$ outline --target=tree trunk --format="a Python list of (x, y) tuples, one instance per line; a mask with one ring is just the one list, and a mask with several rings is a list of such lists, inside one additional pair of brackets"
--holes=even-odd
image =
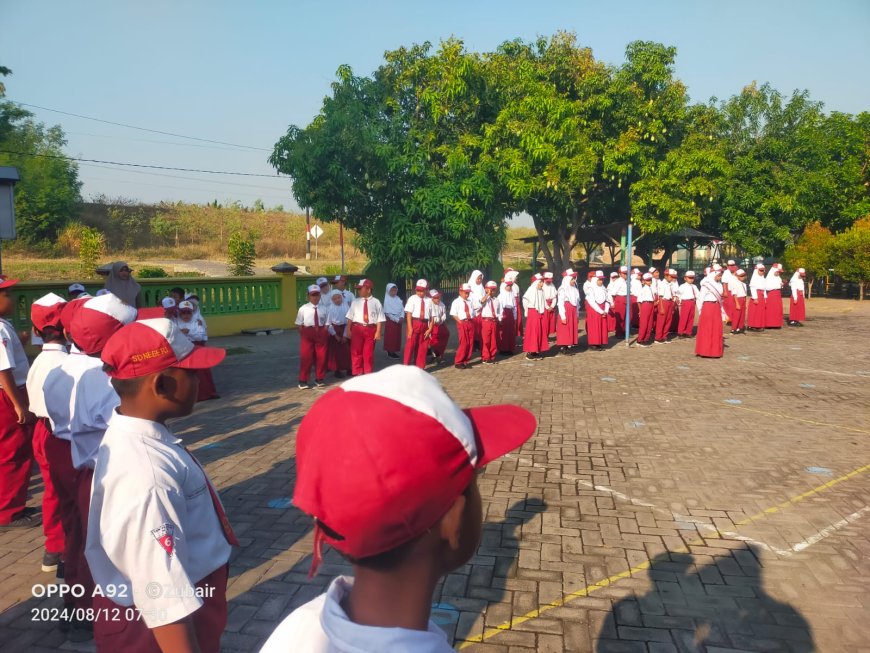
[(811, 299), (812, 291), (812, 287), (814, 282), (814, 278), (810, 278), (810, 279), (807, 285), (807, 290), (806, 299)]
[[(536, 216), (532, 216), (539, 242), (539, 246), (545, 257), (549, 268), (553, 269), (553, 256), (549, 246), (547, 243), (546, 236), (542, 227), (537, 217)], [(536, 268), (535, 261), (532, 261), (532, 275), (536, 273)]]
[(864, 289), (865, 283), (864, 281), (860, 281), (858, 282), (859, 288), (859, 301), (863, 301), (864, 297)]

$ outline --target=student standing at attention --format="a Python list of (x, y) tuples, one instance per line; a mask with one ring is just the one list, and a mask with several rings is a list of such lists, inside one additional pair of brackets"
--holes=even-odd
[(580, 295), (576, 285), (577, 273), (569, 268), (563, 272), (563, 279), (558, 290), (558, 310), (559, 320), (557, 326), (557, 335), (556, 344), (560, 347), (559, 354), (573, 354), (578, 342), (578, 328), (580, 305)]
[(517, 328), (516, 322), (517, 318), (517, 313), (516, 296), (514, 292), (514, 283), (511, 277), (506, 276), (506, 280), (501, 284), (501, 293), (497, 296), (502, 307), (502, 320), (498, 323), (497, 336), (497, 348), (500, 353), (506, 355), (514, 355), (516, 346)]
[(36, 419), (33, 434), (33, 453), (41, 471), (44, 487), (42, 506), (43, 531), (45, 538), (42, 571), (46, 572), (55, 571), (62, 559), (65, 548), (64, 523), (67, 513), (74, 515), (74, 511), (65, 510), (66, 506), (61, 503), (55, 484), (59, 472), (70, 471), (64, 468), (53, 469), (53, 458), (50, 453), (54, 443), (53, 428), (49, 419), (43, 386), (50, 371), (60, 366), (68, 355), (61, 323), (61, 312), (67, 301), (54, 293), (50, 293), (33, 302), (31, 306), (31, 322), (35, 332), (43, 342), (41, 353), (35, 359), (28, 373), (26, 385), (30, 408)]
[(751, 298), (749, 302), (747, 325), (748, 329), (753, 331), (764, 330), (765, 326), (767, 292), (766, 291), (765, 266), (760, 263), (755, 266), (753, 274), (750, 280), (749, 286)]
[(170, 320), (156, 318), (130, 324), (113, 335), (102, 352), (102, 361), (120, 400), (98, 451), (95, 464), (86, 553), (97, 586), (124, 588), (113, 596), (96, 596), (94, 632), (98, 652), (151, 653), (218, 653), (227, 615), (226, 590), (228, 560), (233, 545), (239, 545), (215, 490), (201, 466), (165, 423), (169, 420), (191, 414), (198, 394), (198, 370), (212, 368), (223, 360), (226, 351), (211, 347), (194, 347)]
[(684, 275), (684, 283), (680, 285), (677, 295), (677, 300), (679, 304), (679, 316), (678, 337), (682, 338), (691, 337), (693, 334), (698, 290), (694, 283), (696, 275), (693, 271), (689, 270)]
[(408, 299), (404, 308), (406, 319), (406, 340), (403, 361), (405, 365), (413, 364), (421, 369), (425, 369), (428, 346), (427, 342), (431, 334), (432, 329), (431, 316), (431, 300), (428, 296), (428, 283), (426, 279), (418, 279), (415, 285), (415, 294)]
[(483, 512), (475, 474), (489, 462), (523, 445), (536, 430), (535, 416), (519, 406), (506, 405), (460, 410), (433, 376), (412, 367), (392, 366), (371, 377), (349, 380), (317, 401), (302, 420), (297, 437), (298, 475), (294, 491), (293, 504), (312, 517), (314, 526), (313, 573), (321, 562), (323, 544), (329, 544), (353, 565), (354, 577), (338, 576), (325, 593), (299, 608), (280, 623), (260, 653), (352, 652), (357, 653), (452, 653), (444, 631), (429, 619), (434, 591), (440, 579), (469, 560), (480, 542)]
[(449, 340), (449, 331), (447, 325), (447, 309), (442, 300), (442, 294), (436, 289), (430, 290), (432, 321), (432, 333), (430, 337), (430, 346), (432, 355), (437, 363), (442, 363), (444, 354)]
[(547, 339), (556, 333), (557, 316), (558, 290), (553, 282), (554, 276), (553, 272), (545, 272), (543, 289), (545, 301), (545, 307), (546, 311), (545, 316), (544, 332)]
[[(736, 272), (732, 273), (727, 284), (729, 289), (731, 300), (732, 309), (731, 318), (731, 334), (740, 334), (745, 333), (745, 323), (747, 311), (747, 292), (745, 282), (746, 274), (744, 270), (738, 269)], [(723, 281), (723, 286), (726, 285)]]
[(307, 288), (309, 302), (299, 307), (295, 323), (299, 327), (300, 339), (300, 363), (298, 388), (302, 390), (311, 389), (309, 383), (312, 367), (315, 367), (315, 383), (317, 387), (323, 387), (327, 368), (328, 326), (328, 309), (320, 304), (322, 296), (321, 288), (317, 284), (312, 284)]
[(805, 291), (805, 268), (799, 268), (792, 276), (789, 283), (791, 294), (789, 308), (789, 326), (803, 326), (802, 323), (806, 318), (805, 299), (804, 295)]
[(460, 286), (458, 296), (451, 304), (450, 315), (456, 321), (459, 342), (455, 354), (454, 366), (458, 369), (467, 369), (472, 352), (474, 337), (474, 318), (470, 299), (471, 285), (467, 283)]
[(502, 307), (497, 295), (498, 284), (494, 281), (488, 281), (485, 286), (486, 294), (482, 302), (481, 312), (482, 324), (482, 363), (489, 365), (496, 363), (497, 341), (498, 326), (502, 318)]
[(383, 348), (389, 358), (398, 359), (399, 353), (402, 349), (402, 324), (404, 320), (404, 304), (398, 294), (398, 286), (394, 283), (387, 283), (383, 306), (384, 313), (386, 318), (383, 342)]
[(334, 373), (335, 378), (341, 379), (351, 374), (350, 344), (344, 337), (347, 321), (346, 314), (348, 306), (345, 302), (343, 294), (338, 290), (333, 290), (330, 296), (330, 301), (327, 311), (327, 329), (329, 336), (327, 350), (327, 368)]
[(8, 319), (15, 311), (16, 303), (9, 290), (19, 281), (0, 276), (0, 361), (0, 529), (35, 526), (40, 522), (26, 507), (27, 492), (33, 455), (31, 441), (34, 416), (30, 411), (26, 388), (29, 365), (22, 343), (16, 330)]
[(539, 273), (533, 276), (530, 285), (523, 297), (523, 304), (525, 312), (525, 333), (523, 341), (523, 349), (526, 353), (526, 358), (530, 360), (540, 358), (542, 353), (548, 351), (549, 347), (547, 330), (546, 301), (544, 295), (544, 277)]
[(665, 278), (658, 283), (659, 293), (659, 298), (657, 310), (658, 314), (656, 321), (655, 336), (655, 344), (669, 344), (668, 338), (668, 334), (672, 320), (674, 306), (673, 287), (671, 283), (672, 279), (670, 269), (665, 269)]
[(354, 376), (373, 372), (375, 342), (381, 339), (383, 325), (386, 320), (381, 303), (371, 295), (374, 285), (370, 279), (361, 279), (357, 285), (359, 296), (352, 303), (346, 315), (348, 320), (345, 335), (351, 342), (352, 371)]
[(649, 347), (653, 334), (653, 316), (655, 308), (655, 298), (652, 287), (653, 275), (650, 273), (644, 273), (642, 279), (642, 285), (639, 291), (638, 298), (638, 309), (639, 317), (637, 343), (639, 347)]
[(606, 289), (603, 284), (604, 280), (603, 271), (597, 270), (590, 288), (590, 293), (586, 298), (586, 323), (587, 339), (589, 348), (599, 351), (605, 350), (608, 340), (607, 316), (609, 311), (608, 297)]
[(712, 267), (711, 272), (701, 282), (698, 302), (701, 306), (695, 345), (696, 356), (708, 358), (721, 358), (724, 351), (723, 324), (728, 318), (723, 306), (723, 300), (721, 280), (722, 274), (722, 268), (717, 264)]

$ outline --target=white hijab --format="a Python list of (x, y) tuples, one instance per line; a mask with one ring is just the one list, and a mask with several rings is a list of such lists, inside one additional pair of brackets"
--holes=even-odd
[(485, 295), (485, 288), (482, 282), (478, 282), (477, 279), (480, 275), (482, 278), (482, 272), (479, 270), (474, 270), (470, 277), (468, 282), (471, 287), (471, 296), (479, 299), (477, 300), (482, 300)]
[(573, 276), (564, 276), (561, 284), (558, 290), (559, 303), (560, 305), (567, 301), (573, 306), (577, 306), (579, 302), (579, 290), (576, 286), (576, 281), (574, 285), (570, 283)]
[(800, 275), (800, 271), (795, 271), (790, 280), (789, 285), (792, 291), (805, 292), (805, 283), (803, 279)]
[(397, 288), (396, 284), (392, 283), (388, 283), (386, 287), (386, 292), (383, 304), (383, 309), (385, 314), (396, 315), (400, 316), (404, 314), (404, 304), (401, 298), (397, 295), (394, 297), (390, 295), (391, 288)]
[(593, 278), (590, 282), (590, 293), (587, 299), (596, 304), (604, 304), (607, 300), (607, 291), (603, 283), (599, 285), (597, 282), (597, 278)]
[(538, 282), (533, 279), (532, 283), (523, 296), (523, 304), (526, 311), (533, 308), (540, 313), (544, 313), (546, 309), (546, 303), (543, 288), (539, 289), (537, 286)]
[(512, 284), (512, 295), (516, 298), (519, 294), (519, 288), (516, 282), (519, 272), (515, 271), (511, 271), (505, 274), (504, 281), (500, 285), (500, 293), (504, 293), (506, 289), (506, 282), (510, 281)]
[(716, 281), (715, 279), (717, 272), (712, 269), (701, 282), (700, 286), (702, 290), (705, 288), (721, 303), (723, 290), (721, 282)]
[(765, 288), (768, 292), (782, 289), (782, 281), (781, 276), (777, 276), (776, 273), (779, 272), (779, 268), (773, 265), (765, 278)]
[(766, 290), (766, 284), (765, 277), (759, 272), (758, 268), (755, 268), (749, 284), (750, 290), (754, 298), (757, 295), (756, 290)]

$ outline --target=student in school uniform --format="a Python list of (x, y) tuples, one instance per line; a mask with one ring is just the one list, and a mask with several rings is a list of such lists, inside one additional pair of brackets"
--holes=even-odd
[(333, 279), (332, 292), (340, 294), (342, 298), (342, 301), (348, 308), (355, 298), (352, 292), (346, 288), (347, 278), (345, 275), (336, 275)]
[(68, 288), (67, 294), (68, 300), (72, 300), (77, 299), (80, 295), (87, 294), (85, 286), (79, 283), (72, 283)]
[(522, 300), (522, 294), (518, 282), (519, 272), (509, 268), (505, 275), (505, 281), (500, 289), (503, 292), (509, 281), (513, 295), (515, 310), (514, 309), (515, 319), (515, 324), (516, 338), (522, 337), (524, 332), (524, 326)]
[(544, 292), (544, 276), (539, 273), (532, 277), (532, 282), (523, 297), (523, 304), (525, 312), (525, 333), (523, 341), (523, 349), (526, 353), (526, 358), (530, 360), (538, 358), (549, 349), (549, 344), (547, 330), (546, 302)]
[(502, 319), (502, 307), (497, 295), (498, 284), (491, 280), (485, 284), (486, 294), (481, 304), (482, 332), (481, 336), (482, 344), (481, 356), (483, 364), (491, 365), (496, 363), (497, 343), (497, 336), (498, 326)]
[(546, 307), (545, 324), (545, 332), (548, 338), (552, 336), (556, 333), (557, 316), (558, 290), (553, 282), (554, 276), (552, 272), (544, 272), (544, 284), (543, 289)]
[(295, 323), (299, 329), (300, 337), (300, 363), (298, 389), (305, 390), (312, 388), (309, 384), (312, 368), (315, 370), (315, 385), (319, 388), (324, 386), (327, 368), (328, 326), (328, 308), (321, 304), (322, 292), (320, 286), (311, 283), (307, 290), (309, 302), (299, 307)]
[(347, 305), (342, 294), (334, 290), (330, 296), (330, 302), (327, 308), (327, 328), (328, 334), (327, 357), (327, 369), (333, 372), (335, 377), (339, 379), (351, 374), (351, 367), (350, 344), (345, 338)]
[(502, 319), (498, 324), (496, 337), (497, 341), (497, 348), (499, 353), (509, 356), (515, 353), (517, 332), (516, 317), (517, 313), (516, 296), (514, 290), (514, 283), (511, 277), (507, 277), (501, 286), (501, 293), (497, 296), (502, 307)]
[(730, 282), (736, 277), (737, 266), (735, 260), (728, 260), (725, 268), (722, 273), (721, 283), (723, 290), (723, 307), (732, 325), (732, 331), (735, 320), (733, 315), (735, 307), (735, 301), (731, 294)]
[(559, 321), (557, 325), (557, 335), (556, 344), (560, 347), (559, 354), (573, 354), (578, 344), (578, 327), (580, 308), (580, 295), (576, 285), (577, 273), (569, 268), (563, 272), (563, 279), (558, 291), (558, 311)]
[(676, 296), (679, 307), (679, 314), (678, 337), (683, 338), (692, 337), (698, 292), (695, 282), (695, 272), (690, 270), (684, 274), (684, 283), (680, 285)]
[(749, 285), (751, 299), (749, 300), (748, 311), (747, 326), (748, 330), (753, 331), (764, 330), (765, 326), (766, 304), (767, 292), (766, 294), (765, 266), (760, 263), (755, 266)]
[[(196, 346), (205, 346), (207, 339), (207, 333), (204, 321), (196, 317), (196, 306), (189, 300), (184, 300), (179, 304), (175, 321), (181, 332)], [(210, 369), (198, 370), (199, 380), (199, 390), (198, 401), (206, 401), (219, 398), (215, 384)], [(138, 318), (143, 319), (141, 308)]]
[(674, 309), (672, 312), (672, 316), (668, 330), (669, 334), (678, 334), (679, 318), (679, 306), (678, 295), (680, 284), (678, 280), (678, 271), (675, 269), (669, 269), (668, 274), (670, 278), (669, 282), (671, 287), (671, 293), (674, 304)]
[[(69, 354), (60, 366), (50, 371), (44, 383), (46, 405), (56, 438), (69, 439), (72, 466), (76, 471), (72, 488), (63, 488), (74, 493), (76, 515), (80, 525), (79, 534), (72, 533), (74, 551), (67, 552), (70, 547), (65, 547), (64, 564), (65, 580), (70, 586), (74, 583), (83, 586), (82, 596), (75, 598), (76, 611), (91, 609), (95, 586), (84, 553), (93, 471), (99, 446), (119, 399), (103, 369), (100, 355), (110, 337), (121, 328), (137, 318), (137, 310), (111, 294), (78, 302), (69, 302), (62, 312), (61, 319), (71, 342)], [(70, 640), (81, 641), (90, 637), (92, 623), (86, 618), (80, 620), (77, 615), (71, 622)], [(70, 576), (70, 565), (75, 566), (74, 581)]]
[(345, 337), (350, 340), (351, 348), (352, 371), (354, 376), (371, 373), (374, 366), (374, 350), (376, 341), (380, 340), (384, 323), (386, 319), (381, 303), (372, 296), (374, 286), (372, 281), (368, 279), (363, 279), (358, 282), (357, 287), (359, 295), (352, 303), (346, 315), (347, 321)]
[(472, 287), (467, 283), (460, 286), (457, 298), (453, 300), (449, 313), (456, 323), (459, 342), (455, 354), (454, 366), (458, 369), (468, 369), (472, 352), (474, 337), (474, 317), (470, 298)]
[(480, 314), (481, 303), (485, 295), (485, 287), (483, 283), (483, 273), (479, 270), (474, 270), (470, 276), (468, 283), (471, 288), (469, 299), (471, 303), (473, 316), (474, 332), (474, 350), (480, 349), (481, 345), (482, 321)]
[(163, 309), (163, 317), (172, 320), (176, 319), (178, 315), (178, 310), (176, 300), (170, 296), (166, 296), (161, 301), (161, 306)]
[(774, 263), (767, 275), (765, 281), (765, 286), (767, 297), (765, 304), (765, 329), (778, 329), (782, 327), (783, 319), (783, 312), (782, 293), (783, 281), (781, 277), (782, 266), (778, 263)]
[(102, 361), (120, 400), (96, 455), (86, 553), (97, 586), (123, 588), (118, 593), (94, 597), (94, 630), (97, 652), (164, 653), (171, 651), (218, 653), (227, 616), (226, 587), (230, 547), (239, 545), (216, 491), (200, 464), (166, 425), (167, 420), (190, 415), (196, 402), (199, 370), (212, 368), (224, 360), (225, 350), (209, 347), (195, 347), (170, 320), (155, 318), (127, 325), (111, 338), (102, 352)]
[(427, 279), (418, 279), (415, 285), (415, 294), (408, 298), (404, 309), (406, 324), (406, 337), (403, 364), (408, 365), (414, 364), (421, 369), (425, 369), (428, 343), (432, 331), (431, 310), (431, 300), (428, 296), (429, 287)]
[(321, 297), (325, 297), (330, 294), (332, 290), (329, 281), (326, 277), (320, 277), (315, 281), (321, 292)]
[(386, 318), (383, 342), (383, 348), (389, 358), (398, 359), (399, 353), (402, 349), (402, 327), (405, 320), (404, 303), (398, 295), (398, 286), (393, 283), (387, 283), (383, 306), (384, 313)]
[(670, 274), (671, 270), (666, 268), (665, 273), (665, 278), (659, 281), (658, 285), (659, 291), (655, 332), (655, 344), (669, 344), (668, 338), (668, 334), (672, 320), (674, 308), (674, 304), (673, 287), (671, 283), (672, 279)]
[(34, 457), (40, 468), (44, 487), (42, 505), (42, 523), (45, 542), (41, 569), (45, 572), (56, 571), (62, 559), (65, 546), (64, 533), (64, 509), (55, 486), (51, 460), (47, 452), (52, 446), (53, 428), (48, 416), (43, 385), (50, 371), (60, 366), (68, 355), (61, 320), (61, 312), (67, 301), (53, 292), (33, 301), (31, 308), (31, 321), (35, 331), (43, 343), (41, 352), (33, 362), (27, 375), (26, 386), (30, 410), (35, 416), (32, 444)]
[[(731, 334), (735, 335), (745, 333), (745, 327), (747, 311), (747, 291), (745, 283), (746, 274), (744, 270), (739, 269), (730, 275), (727, 285), (732, 302), (732, 312), (730, 316), (731, 322)], [(727, 284), (723, 282), (723, 287)]]
[(615, 283), (619, 276), (618, 272), (614, 271), (609, 274), (609, 280), (606, 286), (606, 290), (608, 295), (608, 303), (611, 308), (607, 316), (607, 327), (609, 333), (616, 333), (616, 315), (613, 309), (613, 296), (610, 290), (615, 289)]
[(26, 381), (30, 367), (19, 335), (8, 319), (15, 311), (16, 303), (10, 291), (19, 281), (0, 275), (0, 351), (0, 530), (38, 525), (39, 521), (26, 506), (27, 492), (33, 455), (31, 439), (35, 417), (30, 411), (26, 387)]
[[(349, 380), (317, 401), (302, 420), (297, 437), (298, 472), (293, 504), (314, 519), (313, 575), (321, 563), (323, 543), (331, 545), (353, 565), (354, 577), (338, 576), (325, 593), (294, 611), (279, 624), (259, 653), (319, 652), (389, 653), (452, 653), (443, 630), (428, 618), (438, 580), (470, 559), (480, 542), (482, 520), (481, 504), (475, 471), (526, 442), (536, 430), (535, 417), (523, 408), (507, 405), (460, 410), (434, 377), (412, 367), (392, 366), (369, 378)], [(336, 451), (347, 461), (368, 460), (368, 464), (336, 464)]]
[(436, 363), (442, 363), (444, 355), (449, 339), (449, 330), (447, 326), (447, 320), (448, 316), (447, 307), (443, 304), (441, 292), (436, 289), (430, 289), (431, 304), (432, 332), (429, 340), (431, 353)]
[(628, 308), (628, 297), (629, 293), (628, 280), (628, 266), (620, 266), (617, 276), (611, 283), (608, 289), (610, 295), (612, 299), (612, 313), (614, 317), (614, 329), (616, 334), (620, 335), (625, 333), (625, 324)]
[(697, 357), (714, 358), (721, 358), (724, 351), (723, 324), (728, 318), (724, 310), (721, 280), (722, 276), (722, 267), (714, 264), (710, 273), (701, 283), (698, 302), (701, 306), (695, 343), (695, 353)]
[(600, 351), (605, 349), (608, 342), (607, 319), (609, 308), (606, 289), (604, 285), (604, 271), (598, 270), (595, 274), (585, 306), (587, 339), (589, 348)]
[(638, 311), (639, 317), (637, 343), (639, 347), (649, 347), (653, 334), (653, 314), (655, 310), (655, 305), (656, 299), (653, 293), (652, 287), (653, 275), (648, 272), (643, 274), (642, 279), (642, 284), (638, 296)]
[(806, 319), (805, 298), (805, 284), (804, 280), (805, 276), (805, 268), (799, 268), (792, 276), (789, 282), (790, 292), (789, 317), (789, 326), (803, 326), (802, 322)]

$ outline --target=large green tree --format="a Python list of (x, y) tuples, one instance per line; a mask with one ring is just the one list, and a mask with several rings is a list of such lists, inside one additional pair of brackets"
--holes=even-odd
[[(60, 231), (78, 212), (78, 206), (81, 200), (77, 165), (63, 156), (63, 148), (66, 144), (64, 133), (59, 126), (49, 127), (35, 121), (30, 113), (13, 103), (2, 100), (4, 94), (0, 88), (0, 165), (17, 167), (22, 180), (15, 186), (15, 204), (18, 238), (28, 244), (55, 241)], [(4, 76), (12, 71), (4, 68), (1, 72)]]

